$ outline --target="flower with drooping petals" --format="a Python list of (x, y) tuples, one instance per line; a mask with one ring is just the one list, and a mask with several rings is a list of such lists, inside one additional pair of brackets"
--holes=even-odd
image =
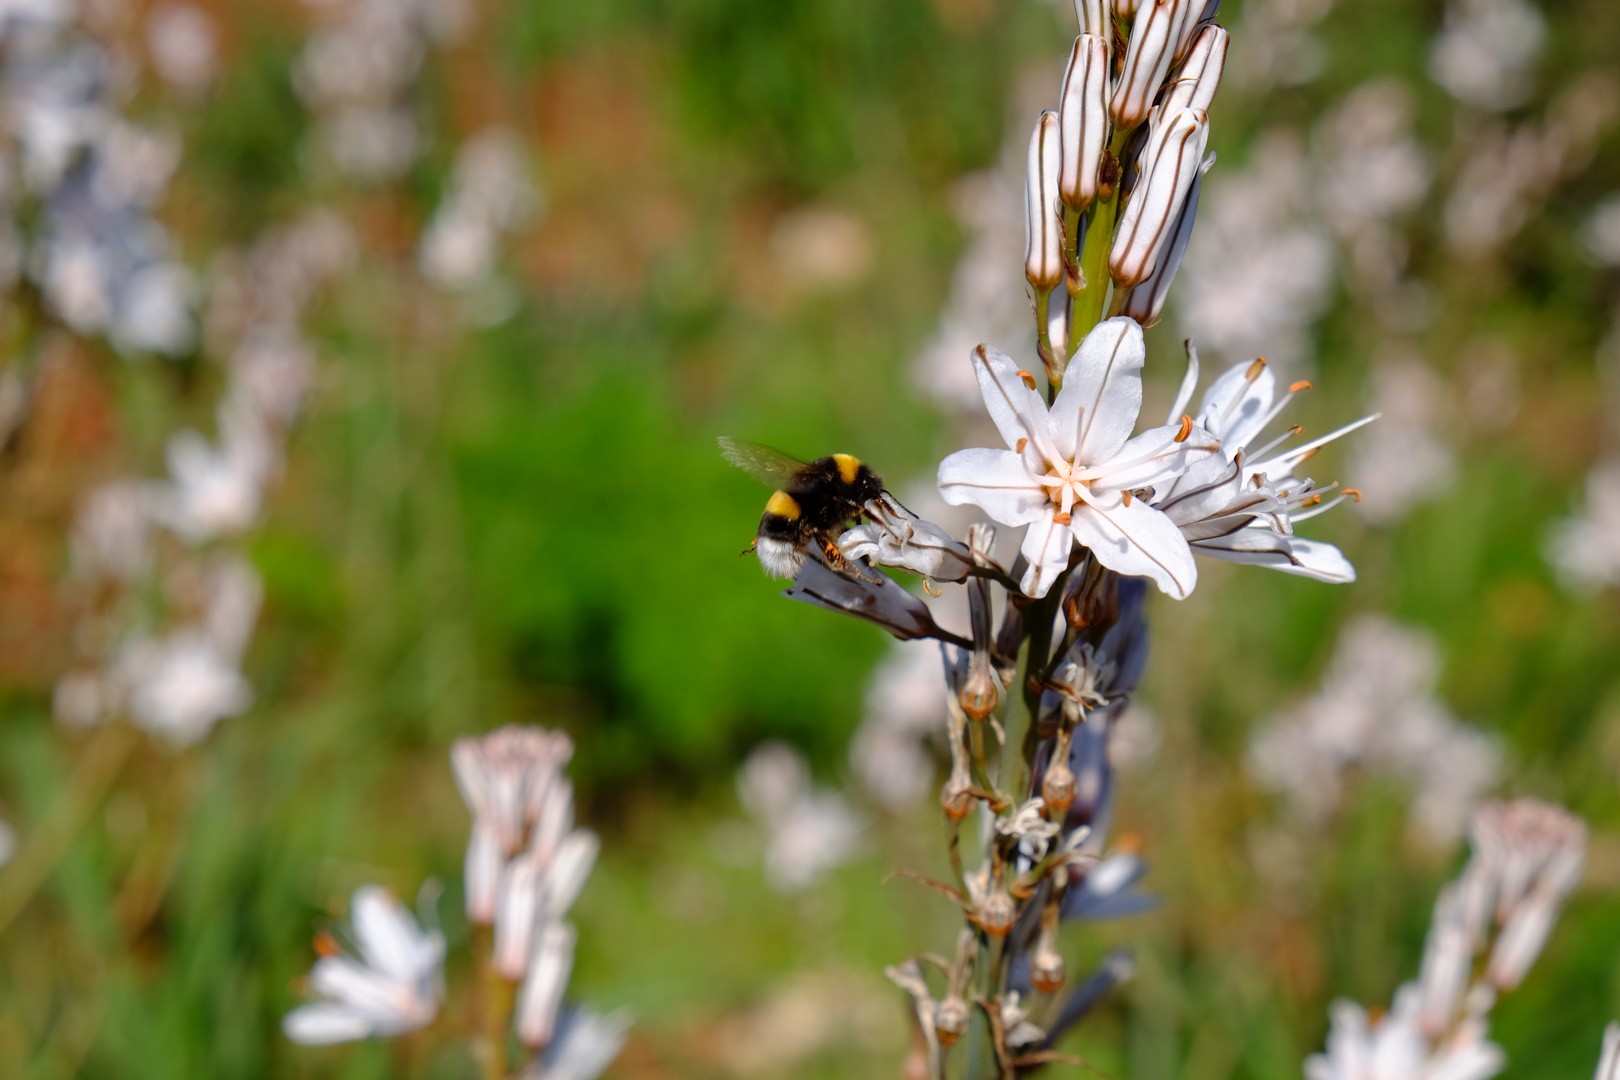
[(1130, 437), (1141, 406), (1145, 349), (1140, 326), (1132, 319), (1117, 316), (1098, 325), (1086, 338), (1065, 371), (1062, 388), (1049, 409), (1035, 388), (1035, 379), (1003, 354), (981, 345), (971, 357), (987, 409), (1010, 450), (970, 449), (951, 454), (939, 465), (940, 492), (949, 505), (974, 504), (1003, 525), (1029, 525), (1021, 550), (1029, 565), (1020, 586), (1031, 597), (1043, 597), (1066, 566), (1076, 541), (1090, 550), (1104, 567), (1124, 575), (1149, 577), (1171, 597), (1186, 598), (1197, 581), (1189, 544), (1173, 521), (1134, 492), (1164, 484), (1219, 449), (1215, 438), (1191, 422), (1155, 428)]

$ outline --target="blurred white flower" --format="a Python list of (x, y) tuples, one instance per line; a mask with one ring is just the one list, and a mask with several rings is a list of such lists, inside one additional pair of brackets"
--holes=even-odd
[(82, 572), (106, 573), (123, 581), (134, 581), (150, 567), (151, 553), (152, 501), (145, 486), (137, 481), (120, 478), (93, 489), (81, 502), (75, 519), (72, 540), (75, 563)]
[(1597, 205), (1584, 230), (1584, 245), (1591, 256), (1601, 264), (1611, 266), (1620, 266), (1620, 194), (1607, 198)]
[(18, 838), (15, 828), (8, 822), (0, 819), (0, 868), (9, 863), (15, 855), (18, 847)]
[(517, 134), (505, 128), (490, 128), (468, 139), (459, 152), (445, 196), (421, 237), (419, 259), (422, 272), (431, 280), (448, 289), (468, 290), (489, 279), (494, 272), (500, 239), (530, 220), (541, 206), (541, 197), (531, 178), (524, 146)]
[(1265, 787), (1285, 793), (1293, 807), (1308, 821), (1319, 821), (1340, 805), (1346, 773), (1357, 767), (1394, 774), (1412, 786), (1411, 827), (1431, 843), (1446, 844), (1459, 837), (1479, 799), (1495, 784), (1501, 772), (1501, 750), (1495, 740), (1455, 719), (1435, 694), (1439, 673), (1439, 650), (1433, 637), (1379, 616), (1359, 616), (1344, 629), (1319, 693), (1261, 726), (1252, 737), (1248, 765), (1251, 774)]
[(1555, 523), (1547, 541), (1547, 556), (1567, 588), (1596, 589), (1620, 584), (1620, 459), (1612, 459), (1595, 466), (1586, 479), (1585, 505), (1578, 514)]
[(1312, 217), (1312, 180), (1300, 141), (1286, 132), (1272, 131), (1258, 138), (1248, 166), (1238, 171), (1218, 171), (1203, 181), (1198, 220), (1171, 301), (1180, 328), (1219, 356), (1232, 360), (1263, 354), (1286, 372), (1299, 371), (1311, 360), (1310, 327), (1326, 308), (1334, 271), (1333, 243)]
[(245, 531), (257, 520), (266, 484), (274, 466), (274, 449), (259, 417), (238, 403), (236, 408), (221, 408), (219, 415), (219, 445), (215, 449), (198, 432), (182, 431), (171, 438), (167, 450), (170, 477), (151, 488), (156, 515), (175, 533), (194, 544)]
[(624, 1049), (631, 1020), (628, 1012), (622, 1010), (603, 1016), (581, 1005), (564, 1014), (558, 1021), (551, 1041), (523, 1075), (523, 1080), (596, 1080)]
[(1620, 1023), (1612, 1022), (1604, 1030), (1599, 1063), (1594, 1075), (1594, 1080), (1620, 1080)]
[(1228, 78), (1239, 92), (1259, 93), (1273, 86), (1295, 86), (1314, 81), (1325, 67), (1329, 50), (1315, 29), (1332, 9), (1334, 0), (1253, 0), (1243, 6), (1240, 20), (1232, 34), (1233, 62), (1228, 65)]
[(341, 954), (321, 956), (310, 973), (310, 985), (321, 1000), (298, 1007), (284, 1018), (283, 1031), (295, 1042), (314, 1045), (351, 1041), (374, 1036), (393, 1036), (425, 1026), (435, 1018), (443, 998), (442, 967), (445, 949), (444, 937), (436, 930), (424, 932), (400, 902), (378, 886), (363, 886), (355, 892), (351, 905), (352, 930), (359, 957)]
[(780, 892), (796, 892), (805, 889), (823, 872), (849, 860), (859, 847), (863, 825), (839, 793), (812, 789), (808, 765), (796, 751), (782, 743), (768, 742), (753, 750), (737, 774), (737, 789), (742, 806), (768, 830), (765, 858), (766, 878)]
[(1392, 1011), (1373, 1022), (1364, 1007), (1346, 1000), (1335, 1001), (1330, 1010), (1331, 1025), (1325, 1053), (1310, 1056), (1303, 1065), (1307, 1080), (1487, 1080), (1502, 1070), (1507, 1060), (1499, 1047), (1489, 1041), (1484, 1024), (1463, 1024), (1450, 1039), (1433, 1047), (1416, 1028), (1417, 992), (1409, 984), (1397, 991)]
[(864, 718), (850, 745), (850, 764), (867, 792), (892, 810), (902, 810), (918, 803), (928, 795), (935, 771), (934, 756), (927, 745), (930, 737), (945, 730), (947, 715), (946, 693), (939, 646), (931, 641), (896, 642), (872, 675), (866, 694)]
[(182, 91), (196, 92), (206, 88), (216, 75), (218, 66), (216, 31), (211, 17), (201, 8), (186, 3), (162, 4), (147, 15), (147, 47), (154, 69), (160, 77)]
[(126, 693), (129, 715), (137, 726), (178, 746), (187, 746), (204, 738), (219, 720), (239, 714), (253, 702), (252, 686), (238, 669), (238, 661), (204, 630), (183, 626), (160, 639), (137, 638), (126, 647), (115, 668), (115, 677)]
[(1382, 416), (1378, 425), (1355, 440), (1347, 467), (1365, 493), (1357, 508), (1367, 519), (1379, 524), (1393, 523), (1418, 504), (1439, 494), (1450, 486), (1456, 473), (1455, 454), (1443, 436), (1443, 420), (1455, 413), (1448, 387), (1417, 354), (1398, 353), (1381, 359), (1374, 368), (1371, 407)]
[(1447, 7), (1444, 27), (1433, 43), (1429, 66), (1431, 77), (1459, 101), (1481, 108), (1500, 111), (1522, 103), (1532, 90), (1531, 74), (1545, 35), (1545, 22), (1536, 8), (1521, 0), (1451, 0)]

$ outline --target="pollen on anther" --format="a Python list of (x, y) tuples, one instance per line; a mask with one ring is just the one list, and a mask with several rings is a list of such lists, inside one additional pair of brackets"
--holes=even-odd
[(314, 950), (320, 957), (331, 957), (340, 955), (341, 948), (331, 934), (321, 930), (314, 936), (313, 943)]
[(1124, 505), (1127, 507), (1131, 506), (1133, 498), (1131, 491), (1127, 489), (1122, 492)]
[(1038, 388), (1035, 378), (1029, 371), (1020, 369), (1016, 373), (1029, 389), (1034, 390)]
[(1070, 513), (1065, 512), (1061, 512), (1053, 515), (1053, 519), (1054, 523), (1062, 525), (1069, 525), (1072, 521), (1072, 517)]
[(1351, 497), (1358, 503), (1362, 500), (1362, 492), (1357, 489), (1351, 488), (1345, 488), (1342, 493)]
[(1260, 375), (1267, 365), (1267, 360), (1263, 357), (1258, 357), (1251, 364), (1245, 373), (1245, 380), (1251, 383), (1258, 379)]
[(1193, 422), (1190, 415), (1184, 414), (1181, 420), (1180, 430), (1173, 440), (1177, 443), (1184, 443), (1190, 436)]
[(931, 597), (937, 598), (942, 595), (942, 590), (936, 587), (932, 586), (928, 579), (924, 578), (922, 581), (922, 587), (925, 593)]
[(1027, 437), (1020, 437), (1015, 444), (1015, 453), (1022, 454), (1029, 441)]
[(1313, 384), (1306, 380), (1300, 380), (1290, 385), (1290, 393), (1297, 393), (1306, 390), (1313, 389)]

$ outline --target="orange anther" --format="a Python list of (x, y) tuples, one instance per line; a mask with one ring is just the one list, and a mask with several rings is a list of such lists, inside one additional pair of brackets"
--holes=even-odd
[(1179, 443), (1185, 442), (1190, 436), (1193, 423), (1190, 415), (1183, 415), (1179, 432), (1174, 438), (1174, 442)]
[(1033, 375), (1026, 370), (1019, 369), (1016, 373), (1029, 389), (1033, 390), (1037, 390), (1037, 384)]
[(318, 956), (331, 957), (340, 955), (342, 949), (332, 935), (324, 931), (320, 931), (314, 936), (313, 947)]
[(1114, 846), (1115, 851), (1123, 853), (1133, 853), (1141, 849), (1141, 840), (1135, 833), (1127, 832), (1119, 837)]
[(937, 598), (942, 595), (942, 590), (932, 586), (928, 579), (924, 578), (921, 584), (925, 593), (931, 597)]
[(1245, 374), (1245, 380), (1252, 383), (1259, 377), (1267, 365), (1267, 360), (1263, 357), (1258, 357), (1250, 365)]
[(1362, 493), (1358, 489), (1350, 488), (1345, 488), (1343, 494), (1351, 496), (1356, 502), (1360, 502), (1362, 499)]
[(1129, 507), (1132, 503), (1132, 493), (1129, 489), (1123, 490), (1123, 502), (1126, 507)]
[(1015, 453), (1022, 454), (1029, 441), (1027, 437), (1020, 437), (1015, 444)]
[(1056, 524), (1067, 525), (1071, 524), (1072, 518), (1070, 513), (1065, 512), (1061, 512), (1053, 515), (1053, 520)]
[(1290, 393), (1296, 393), (1304, 390), (1313, 389), (1313, 384), (1306, 380), (1301, 380), (1294, 383), (1290, 387)]

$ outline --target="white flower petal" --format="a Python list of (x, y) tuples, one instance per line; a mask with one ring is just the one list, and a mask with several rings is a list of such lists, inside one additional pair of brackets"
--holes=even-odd
[(319, 1002), (301, 1006), (288, 1013), (283, 1022), (283, 1031), (289, 1039), (303, 1045), (325, 1045), (363, 1039), (374, 1033), (373, 1024), (368, 1018), (345, 1006), (331, 1003)]
[(356, 941), (366, 962), (384, 975), (399, 982), (407, 982), (420, 979), (424, 972), (435, 968), (443, 952), (442, 938), (435, 933), (424, 934), (401, 903), (385, 890), (376, 886), (362, 886), (353, 897), (351, 918)]
[(1085, 465), (1111, 459), (1128, 440), (1143, 403), (1141, 372), (1146, 358), (1141, 326), (1129, 317), (1117, 316), (1101, 323), (1089, 333), (1066, 369), (1063, 386), (1052, 406), (1050, 422), (1054, 446), (1065, 458)]
[(1180, 425), (1149, 429), (1126, 442), (1111, 459), (1092, 464), (1102, 474), (1092, 487), (1099, 492), (1130, 490), (1170, 483), (1191, 467), (1210, 458), (1219, 448), (1218, 440), (1196, 425), (1185, 440), (1177, 442)]
[(1031, 523), (1039, 518), (1049, 506), (1046, 489), (1030, 476), (1019, 455), (1010, 451), (985, 448), (973, 448), (953, 453), (941, 462), (938, 473), (938, 485), (942, 497), (948, 505), (972, 504), (980, 507), (995, 521), (1014, 527)]
[(1175, 599), (1184, 599), (1196, 584), (1197, 570), (1188, 545), (1175, 523), (1169, 517), (1137, 498), (1128, 504), (1122, 503), (1102, 511), (1088, 503), (1074, 507), (1071, 528), (1076, 539), (1091, 550), (1102, 565), (1122, 575), (1149, 577), (1163, 591)]
[(1058, 577), (1068, 566), (1074, 538), (1068, 526), (1056, 523), (1053, 514), (1049, 513), (1029, 525), (1021, 549), (1029, 565), (1021, 581), (1021, 588), (1028, 596), (1039, 598), (1044, 596)]
[(971, 353), (971, 360), (988, 413), (1009, 448), (1017, 447), (1022, 438), (1036, 445), (1047, 443), (1046, 409), (1038, 394), (1025, 383), (1016, 362), (1000, 351), (981, 344)]
[(1275, 392), (1275, 375), (1269, 365), (1264, 365), (1252, 381), (1247, 377), (1255, 362), (1246, 362), (1234, 365), (1221, 374), (1206, 392), (1202, 400), (1198, 422), (1221, 440), (1226, 456), (1230, 459), (1256, 437), (1271, 408)]
[(1357, 580), (1354, 567), (1338, 548), (1325, 542), (1285, 536), (1264, 528), (1249, 527), (1227, 535), (1198, 541), (1193, 547), (1198, 553), (1232, 562), (1270, 567), (1288, 573), (1334, 584), (1346, 584)]

